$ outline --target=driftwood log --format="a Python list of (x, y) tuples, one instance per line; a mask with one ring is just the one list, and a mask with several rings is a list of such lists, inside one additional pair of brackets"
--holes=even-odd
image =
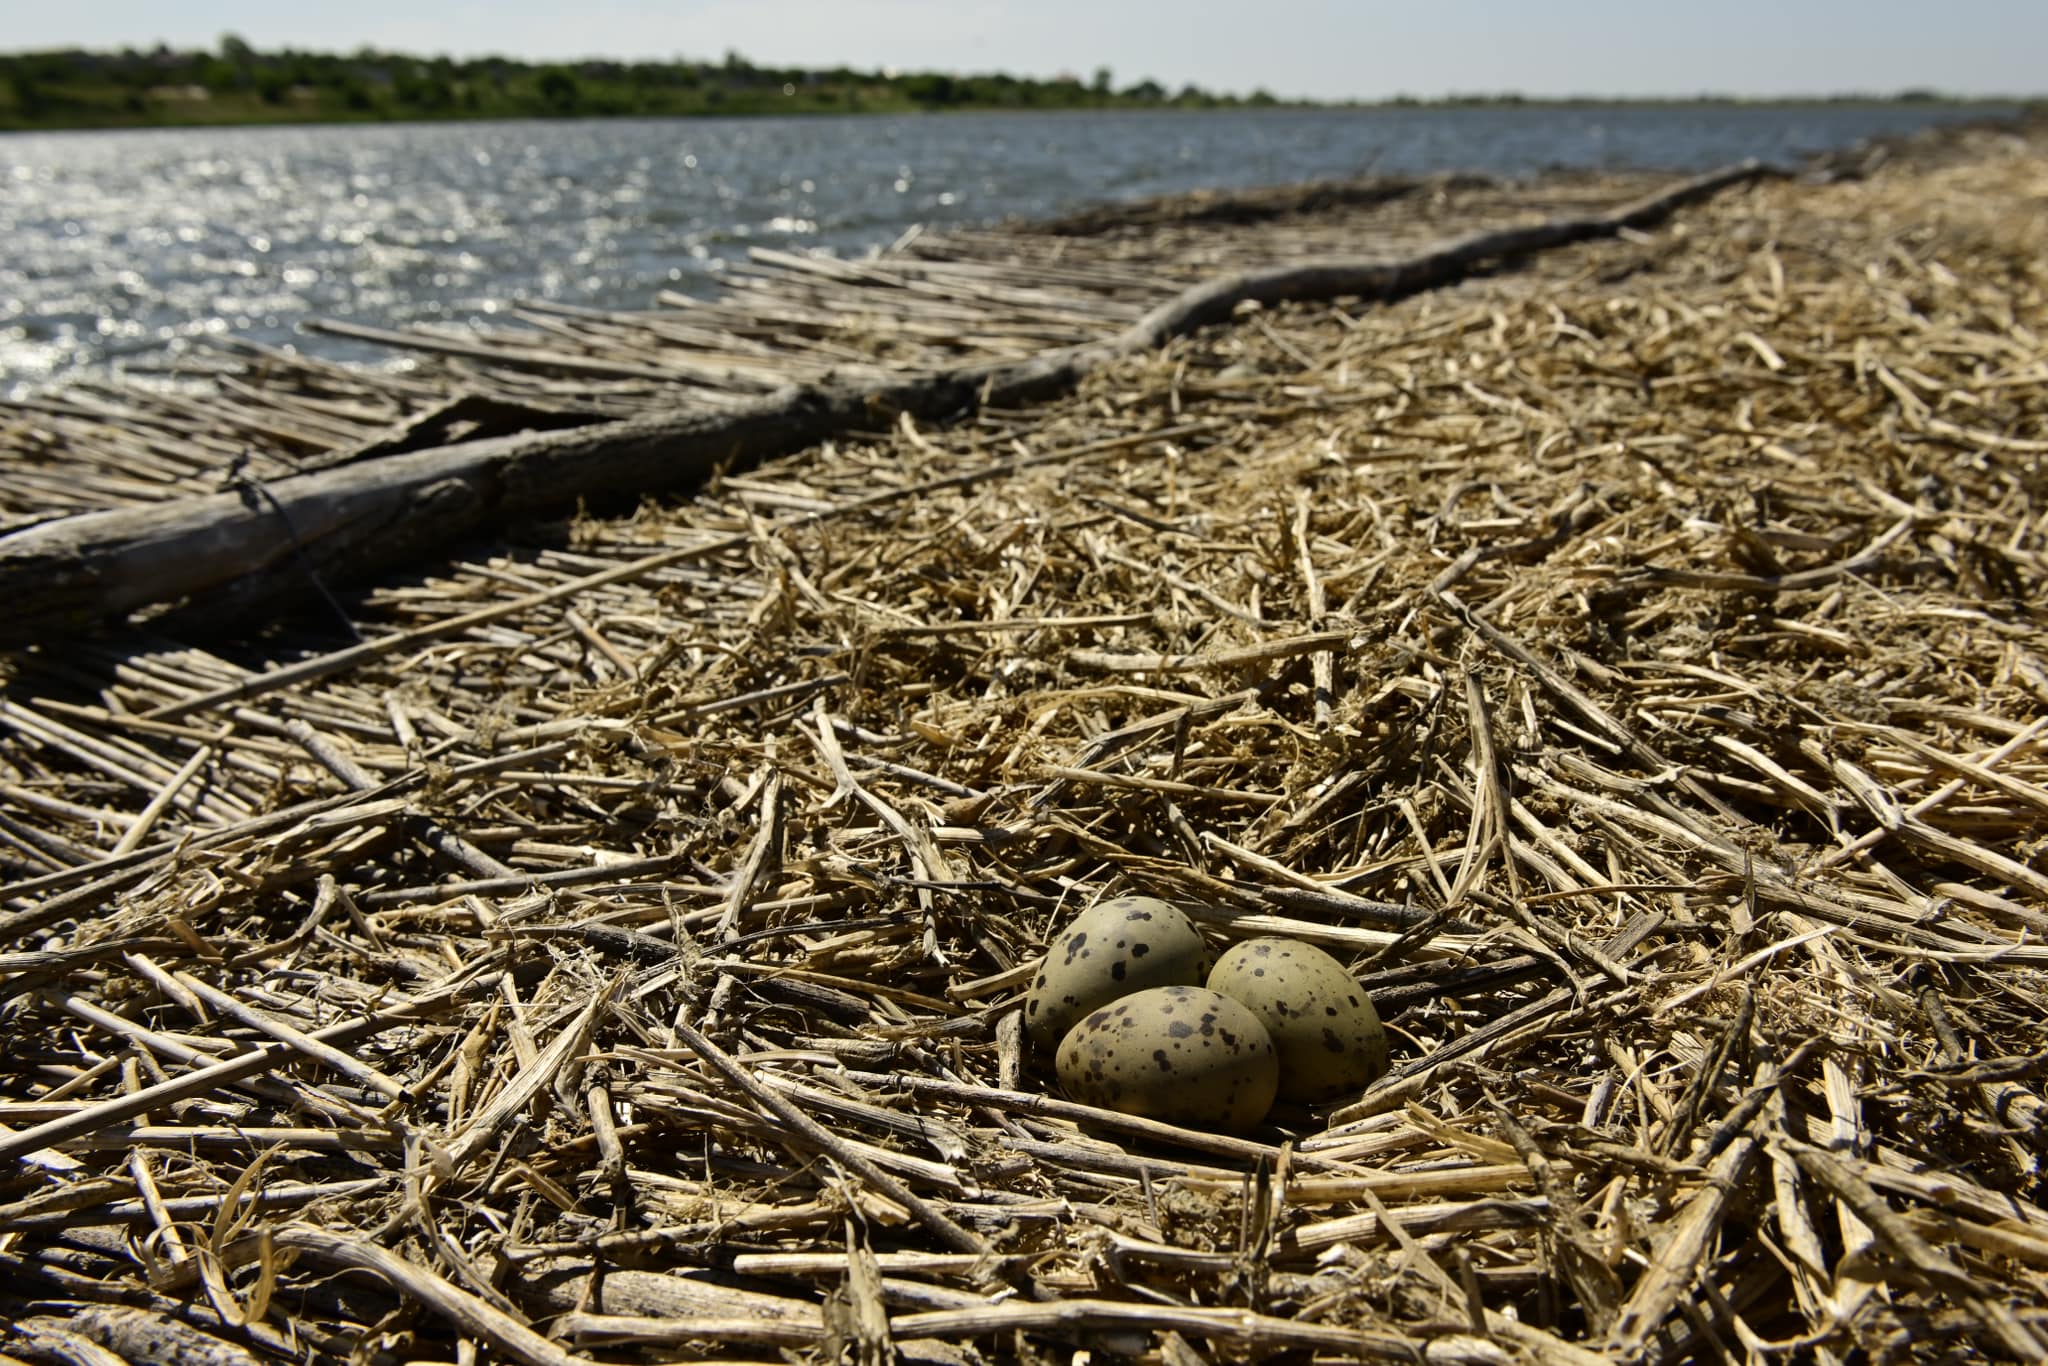
[(1329, 259), (1215, 279), (1173, 297), (1121, 332), (1100, 342), (1049, 351), (1024, 361), (906, 377), (889, 385), (795, 385), (733, 409), (600, 423), (564, 431), (529, 432), (365, 459), (219, 494), (60, 518), (0, 537), (0, 647), (17, 647), (98, 625), (147, 606), (182, 601), (215, 620), (307, 594), (320, 582), (340, 582), (435, 552), (456, 538), (589, 498), (685, 486), (720, 468), (742, 466), (908, 413), (918, 417), (949, 417), (984, 403), (1011, 405), (1065, 391), (1105, 364), (1230, 317), (1240, 305), (1349, 297), (1385, 301), (1458, 279), (1475, 267), (1646, 226), (1725, 188), (1786, 173), (1751, 160), (1705, 174), (1614, 211), (1474, 234), (1400, 260)]

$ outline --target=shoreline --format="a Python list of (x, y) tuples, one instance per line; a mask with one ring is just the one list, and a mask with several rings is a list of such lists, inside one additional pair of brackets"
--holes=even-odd
[[(653, 329), (635, 352), (615, 342), (603, 357), (556, 352), (538, 360), (541, 372), (594, 378), (696, 379), (696, 403), (675, 393), (631, 418), (609, 421), (566, 405), (519, 404), (513, 421), (571, 430), (444, 444), (414, 428), (401, 440), (315, 457), (320, 473), (275, 481), (260, 505), (204, 496), (85, 519), (91, 529), (79, 540), (68, 523), (26, 530), (0, 542), (0, 593), (16, 604), (0, 644), (20, 644), (77, 617), (127, 612), (190, 595), (207, 612), (222, 598), (246, 613), (278, 590), (274, 567), (285, 553), (322, 578), (347, 581), (389, 566), (391, 548), (421, 544), (438, 535), (484, 534), (563, 504), (684, 486), (723, 467), (749, 466), (796, 448), (850, 434), (877, 413), (939, 419), (966, 403), (1005, 407), (1064, 397), (1097, 371), (1253, 308), (1348, 297), (1355, 306), (1396, 302), (1481, 271), (1570, 246), (1659, 226), (1689, 205), (1791, 172), (1751, 161), (1535, 222), (1508, 222), (1389, 258), (1279, 256), (1261, 270), (1246, 263), (1154, 298), (1123, 325), (1061, 345), (1040, 346), (964, 363), (913, 366), (877, 360), (778, 373), (772, 388), (702, 367), (663, 370), (662, 329)], [(880, 275), (888, 287), (967, 288), (996, 306), (979, 328), (1004, 325), (1010, 308), (1042, 317), (1055, 300), (1050, 291), (1018, 286), (1013, 263), (977, 264), (940, 240), (924, 246), (923, 263), (885, 256), (848, 266), (833, 258), (763, 257), (781, 272), (733, 294), (741, 310), (787, 309), (821, 279), (856, 283), (835, 302), (839, 308), (888, 306), (864, 287)], [(522, 345), (327, 323), (314, 330), (464, 362), (532, 367)], [(1326, 195), (1303, 215), (1380, 210), (1454, 187), (1453, 179), (1382, 183), (1361, 196)], [(1276, 215), (1218, 212), (1214, 203), (1166, 220), (1171, 226), (1254, 227)], [(1012, 228), (1013, 235), (1070, 244), (1121, 230), (1057, 224)], [(380, 530), (321, 539), (310, 530), (368, 521)], [(1590, 186), (1595, 201), (1612, 200), (1623, 179), (1603, 176)], [(1128, 307), (1094, 311), (1104, 328)], [(1502, 194), (1494, 181), (1465, 187)]]
[[(878, 123), (748, 120), (384, 125), (378, 133), (279, 130), (211, 135), (68, 134), (16, 140), (23, 229), (14, 246), (26, 274), (21, 310), (0, 335), (10, 379), (32, 386), (105, 374), (113, 352), (138, 369), (189, 364), (222, 319), (268, 345), (292, 345), (299, 320), (327, 316), (374, 326), (437, 321), (492, 328), (515, 299), (631, 311), (664, 286), (702, 294), (756, 243), (795, 251), (822, 245), (850, 259), (920, 220), (943, 227), (1071, 212), (1133, 192), (1175, 192), (1214, 179), (1282, 183), (1372, 169), (1412, 179), (1444, 163), (1527, 180), (1546, 164), (1700, 170), (1754, 153), (1785, 159), (1892, 127), (1898, 115), (1831, 112), (1676, 114), (1555, 111), (1540, 117), (1477, 109), (1448, 114), (1281, 112), (1267, 119), (1212, 121), (1151, 113), (1142, 118), (1029, 119), (993, 112), (951, 122), (892, 117)], [(586, 234), (559, 209), (533, 209), (558, 197), (584, 205), (602, 254), (555, 264), (546, 245)], [(321, 168), (326, 158), (360, 148), (380, 188), (351, 200)], [(971, 149), (998, 132), (1021, 152), (1015, 164), (982, 173)], [(473, 154), (517, 173), (536, 154), (560, 180), (521, 182), (469, 164)], [(158, 240), (168, 220), (195, 245), (166, 244), (159, 260), (133, 260), (134, 243)], [(269, 186), (262, 197), (209, 169), (217, 151), (246, 184)], [(686, 151), (703, 154), (704, 170), (657, 169)], [(917, 183), (870, 194), (914, 162)], [(321, 354), (360, 359), (367, 351), (327, 344)], [(1973, 111), (1956, 110), (1948, 127), (1983, 122)], [(133, 288), (97, 282), (134, 269)], [(75, 240), (56, 235), (66, 219), (84, 228)], [(602, 186), (626, 185), (616, 208)], [(596, 158), (579, 183), (576, 158)], [(456, 227), (450, 238), (420, 213)], [(1134, 167), (1137, 180), (1107, 172)]]
[[(377, 448), (464, 393), (504, 406), (500, 426), (560, 409), (572, 426), (657, 411), (678, 402), (716, 408), (786, 385), (878, 382), (956, 367), (964, 359), (1011, 363), (1101, 340), (1177, 292), (1249, 262), (1278, 263), (1292, 254), (1343, 255), (1340, 239), (1318, 236), (1359, 209), (1388, 241), (1424, 242), (1441, 232), (1441, 221), (1506, 224), (1543, 205), (1609, 207), (1678, 182), (1675, 174), (1641, 173), (1544, 173), (1522, 180), (1475, 176), (1375, 178), (1243, 191), (1201, 191), (1105, 205), (1064, 216), (934, 232), (915, 227), (876, 258), (841, 258), (758, 248), (708, 296), (664, 290), (645, 311), (542, 304), (483, 333), (449, 332), (431, 323), (388, 326), (315, 318), (302, 325), (309, 338), (367, 346), (401, 364), (395, 369), (328, 360), (316, 346), (282, 350), (224, 333), (172, 370), (208, 392), (223, 381), (256, 388), (235, 408), (234, 441), (259, 476), (298, 470), (304, 449), (321, 450), (313, 431), (345, 429), (328, 417), (297, 438), (285, 414), (267, 415), (262, 391), (276, 391), (288, 406), (296, 386), (381, 410), (379, 422), (346, 424), (353, 449)], [(182, 425), (192, 388), (160, 397), (110, 371), (34, 392), (6, 405), (26, 414), (53, 407), (60, 432), (74, 429), (64, 414), (67, 390), (111, 386), (133, 409)], [(977, 328), (971, 316), (948, 312), (938, 298), (955, 285), (986, 294), (990, 318), (971, 345), (952, 330)], [(6, 490), (9, 451), (0, 447), (0, 527), (52, 510)], [(205, 487), (220, 462), (209, 459), (156, 494), (173, 498)], [(581, 377), (598, 386), (574, 399), (534, 394), (533, 383)], [(1108, 269), (1066, 269), (1063, 263), (1082, 242), (1094, 242)], [(923, 295), (936, 321), (925, 326), (914, 308), (903, 333), (887, 315)], [(128, 488), (112, 505), (154, 499), (110, 470), (105, 489)], [(63, 502), (74, 511), (93, 507), (90, 480)], [(1007, 298), (1023, 304), (1021, 321), (1005, 318)], [(679, 325), (695, 345), (677, 345), (670, 334)], [(272, 416), (283, 420), (283, 436), (269, 431)], [(1038, 269), (1049, 271), (1050, 285), (1037, 288)], [(1010, 258), (1045, 264), (1017, 270)], [(1261, 232), (1262, 218), (1284, 231)]]
[[(1063, 239), (1130, 239), (1128, 253), (1143, 261), (1182, 251), (1178, 239), (1215, 253), (1203, 229), (1235, 233), (1246, 260), (1280, 260), (1287, 249), (1259, 241), (1258, 226), (1341, 219), (1347, 210), (1390, 213), (1390, 224), (1446, 194), (1466, 197), (1450, 214), (1496, 214), (1503, 223), (1542, 201), (1611, 205), (1677, 182), (1675, 172), (1590, 169), (1540, 170), (1521, 177), (1448, 172), (1433, 175), (1344, 178), (1232, 189), (1205, 188), (1125, 200), (1098, 201), (1049, 217), (1006, 219), (986, 226), (933, 232), (917, 224), (880, 258), (923, 270), (920, 258), (944, 259), (956, 241), (965, 248), (967, 265), (986, 252), (979, 239), (1032, 254), (1053, 243), (1054, 260), (1066, 251)], [(550, 333), (587, 319), (599, 329), (637, 316), (637, 311), (593, 310), (578, 305), (534, 303), (523, 332), (500, 330), (479, 347), (450, 341), (436, 323), (387, 326), (309, 318), (300, 332), (378, 348), (404, 368), (382, 375), (404, 394), (392, 421), (408, 428), (418, 412), (468, 391), (499, 362), (513, 366), (485, 384), (484, 391), (526, 366), (521, 349), (551, 343)], [(850, 300), (882, 299), (888, 292), (863, 297), (860, 280), (878, 258), (810, 257), (762, 248), (754, 252), (760, 263), (722, 280), (710, 298), (664, 290), (651, 303), (658, 309), (681, 309), (698, 317), (734, 316), (760, 297), (747, 287), (810, 289), (814, 281), (850, 281)], [(1910, 133), (1869, 138), (1771, 172), (1827, 177), (1864, 174), (1899, 154), (1941, 156), (1970, 137), (2048, 127), (2041, 118), (2000, 118), (1932, 125)], [(166, 374), (190, 376), (178, 391), (189, 399), (194, 382), (203, 390), (218, 375), (277, 373), (287, 384), (305, 382), (318, 388), (361, 362), (331, 360), (313, 349), (272, 350), (231, 334), (202, 339), (215, 362), (195, 364), (182, 360)], [(67, 388), (125, 387), (148, 409), (150, 384), (124, 380), (118, 365), (57, 380), (23, 397), (30, 412), (42, 398), (62, 401)], [(839, 374), (877, 376), (904, 372), (903, 361), (879, 367), (823, 365), (789, 372), (776, 381), (832, 383)], [(255, 459), (284, 461), (278, 468), (298, 469), (291, 447), (265, 438), (259, 419), (241, 433)], [(703, 398), (737, 373), (684, 366), (674, 378), (689, 386), (675, 392)], [(608, 373), (605, 364), (578, 366), (573, 344), (566, 354), (534, 360), (536, 372)], [(36, 514), (35, 504), (6, 498), (0, 488), (0, 528)], [(509, 411), (546, 419), (549, 403), (534, 405), (511, 389), (499, 389)], [(566, 425), (642, 411), (638, 403), (623, 409), (600, 403)], [(1054, 335), (1069, 349), (1100, 338), (1091, 324)], [(566, 340), (606, 354), (617, 354), (617, 345), (568, 332)], [(1163, 284), (1148, 292), (1123, 290), (1122, 297), (1156, 305), (1164, 296)], [(669, 346), (659, 328), (641, 338), (651, 357)], [(1030, 355), (1030, 348), (997, 347), (987, 355), (1012, 361)], [(1179, 287), (1209, 279), (1198, 266), (1174, 276)], [(356, 442), (367, 450), (384, 439), (376, 430), (356, 431)], [(738, 381), (735, 394), (759, 393), (759, 383)], [(1133, 321), (1142, 310), (1127, 302), (1118, 317)], [(651, 380), (660, 374), (659, 360), (637, 373)], [(839, 304), (859, 317), (868, 303)], [(7, 452), (0, 448), (0, 484), (4, 484)], [(631, 365), (610, 369), (623, 376), (636, 373)], [(1091, 302), (1075, 318), (1094, 316)], [(1412, 235), (1427, 217), (1402, 229)], [(166, 393), (169, 404), (185, 400)]]
[(1898, 109), (1940, 111), (1985, 111), (1983, 117), (2027, 117), (2030, 111), (2048, 107), (2048, 96), (1962, 98), (1909, 101), (1881, 98), (1813, 96), (1742, 99), (1673, 99), (1534, 98), (1512, 101), (1475, 100), (1344, 102), (1278, 101), (1268, 105), (1120, 105), (1053, 107), (1017, 105), (968, 105), (935, 109), (914, 104), (860, 109), (755, 109), (661, 113), (602, 113), (435, 114), (412, 111), (400, 114), (326, 115), (297, 118), (205, 118), (69, 123), (0, 123), (0, 136), (75, 133), (170, 131), (197, 129), (353, 128), (533, 122), (544, 123), (790, 119), (867, 119), (1008, 114), (1060, 117), (1112, 115), (1161, 116), (1190, 115), (1283, 115), (1291, 113), (1349, 113), (1363, 116), (1476, 111), (1526, 110), (1534, 113), (1569, 110), (1728, 110)]

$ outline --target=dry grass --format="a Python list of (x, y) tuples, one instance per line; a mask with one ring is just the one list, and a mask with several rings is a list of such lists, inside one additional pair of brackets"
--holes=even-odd
[[(2042, 1355), (2048, 1330), (2041, 1023), (2048, 1006), (2048, 662), (2042, 648), (2048, 505), (2048, 160), (2037, 142), (1977, 134), (1853, 183), (1764, 185), (1689, 211), (1671, 227), (1368, 312), (1323, 305), (1257, 313), (1096, 377), (1072, 401), (835, 444), (623, 517), (587, 518), (349, 602), (364, 644), (269, 677), (292, 641), (203, 649), (136, 637), (20, 655), (0, 707), (1, 1013), (0, 1134), (0, 1355), (85, 1361), (90, 1343), (134, 1359), (303, 1360), (1048, 1359), (1078, 1346), (1157, 1359), (1674, 1360), (1734, 1354), (1897, 1360)], [(1090, 899), (1130, 889), (1179, 900), (1216, 935), (1300, 934), (1349, 959), (1396, 1033), (1396, 1070), (1360, 1096), (1243, 1137), (1183, 1132), (1062, 1102), (1020, 1047), (1014, 1007), (1048, 929)]]

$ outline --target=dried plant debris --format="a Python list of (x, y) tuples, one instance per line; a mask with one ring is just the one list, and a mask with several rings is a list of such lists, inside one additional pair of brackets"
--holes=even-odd
[(724, 410), (792, 384), (898, 377), (1027, 358), (1049, 349), (1105, 340), (1188, 286), (1249, 268), (1357, 254), (1361, 240), (1392, 258), (1434, 245), (1450, 234), (1605, 212), (1682, 183), (1676, 176), (1562, 178), (1531, 188), (1475, 178), (1324, 186), (1223, 199), (1195, 232), (1171, 224), (1205, 202), (1200, 196), (1123, 210), (1127, 230), (1077, 241), (1050, 224), (910, 235), (874, 259), (855, 261), (755, 248), (713, 299), (665, 292), (646, 310), (615, 313), (533, 302), (507, 312), (516, 326), (478, 332), (426, 325), (394, 330), (316, 320), (310, 331), (388, 348), (401, 363), (386, 370), (344, 366), (227, 336), (157, 372), (132, 365), (119, 380), (95, 379), (0, 405), (0, 532), (59, 514), (201, 495), (439, 443), (659, 413)]
[[(839, 441), (616, 519), (584, 518), (346, 600), (359, 643), (311, 624), (205, 648), (141, 634), (13, 656), (0, 710), (0, 1322), (6, 1359), (255, 1362), (1064, 1359), (1076, 1349), (1157, 1360), (1673, 1361), (1724, 1355), (1901, 1362), (2048, 1352), (2043, 1020), (2048, 1001), (2048, 565), (2048, 157), (2038, 139), (1980, 131), (1849, 180), (1754, 185), (1631, 240), (1579, 246), (1387, 307), (1276, 307), (1094, 375), (1071, 400)], [(1320, 945), (1368, 988), (1392, 1039), (1392, 1071), (1326, 1104), (1281, 1104), (1250, 1133), (1206, 1133), (1081, 1105), (1059, 1093), (1018, 1012), (1049, 934), (1106, 896), (1171, 900), (1220, 948), (1268, 934)], [(1059, 244), (1113, 243), (1131, 274), (1170, 278), (1205, 235), (1287, 231), (1194, 214)], [(416, 376), (360, 376), (364, 413), (420, 411)], [(1385, 204), (1303, 209), (1330, 234)], [(110, 416), (107, 442), (154, 440)]]

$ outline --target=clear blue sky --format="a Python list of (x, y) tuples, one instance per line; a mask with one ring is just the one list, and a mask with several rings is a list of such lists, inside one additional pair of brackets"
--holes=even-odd
[(1085, 75), (1106, 64), (1121, 85), (1148, 76), (1165, 84), (1331, 98), (1516, 90), (1537, 94), (1823, 93), (1929, 87), (1961, 93), (2038, 94), (2048, 89), (2048, 0), (1374, 0), (669, 0), (311, 0), (76, 0), (11, 6), (0, 44), (10, 50), (71, 46), (210, 46), (231, 31), (257, 45), (348, 51), (363, 45), (456, 56), (496, 53), (529, 59), (719, 57), (732, 48), (763, 64)]

